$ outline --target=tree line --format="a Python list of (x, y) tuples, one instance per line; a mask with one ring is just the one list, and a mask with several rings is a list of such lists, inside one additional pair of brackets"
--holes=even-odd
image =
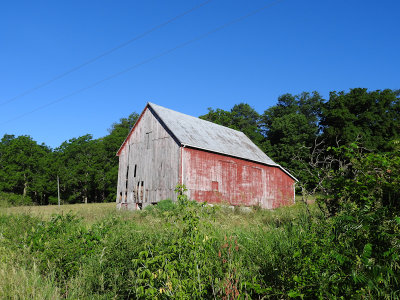
[[(319, 185), (322, 179), (320, 171), (325, 168), (337, 168), (342, 163), (346, 165), (346, 157), (337, 149), (357, 143), (358, 147), (369, 153), (383, 153), (393, 151), (400, 137), (400, 90), (389, 89), (372, 91), (362, 88), (355, 88), (345, 92), (331, 92), (328, 99), (324, 99), (318, 92), (304, 92), (298, 95), (286, 94), (279, 97), (276, 104), (268, 108), (261, 114), (248, 104), (242, 103), (234, 105), (230, 111), (209, 108), (207, 113), (200, 118), (244, 132), (250, 139), (272, 159), (286, 168), (301, 181), (299, 186), (309, 190)], [(95, 139), (89, 134), (66, 141), (57, 148), (53, 149), (43, 144), (39, 144), (28, 136), (4, 135), (0, 142), (0, 192), (4, 195), (16, 194), (41, 205), (57, 203), (57, 176), (60, 181), (60, 189), (63, 203), (96, 202), (107, 202), (115, 200), (116, 186), (118, 170), (118, 159), (115, 154), (138, 118), (138, 114), (134, 112), (126, 118), (121, 119), (112, 125), (105, 137)], [(326, 169), (325, 175), (329, 173)]]
[[(109, 129), (109, 134), (96, 140), (89, 134), (63, 142), (58, 148), (53, 149), (43, 144), (39, 144), (29, 136), (4, 135), (0, 142), (0, 191), (3, 197), (15, 202), (32, 202), (42, 205), (57, 203), (57, 176), (60, 183), (60, 192), (63, 203), (98, 202), (110, 202), (115, 200), (117, 175), (118, 171), (118, 159), (115, 154), (119, 148), (138, 118), (138, 113), (132, 113), (126, 118), (122, 118)], [(21, 197), (11, 197), (10, 193), (23, 196)]]

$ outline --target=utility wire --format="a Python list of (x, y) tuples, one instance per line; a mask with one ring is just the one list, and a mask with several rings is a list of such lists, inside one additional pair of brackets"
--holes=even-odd
[(61, 97), (53, 101), (38, 107), (33, 110), (6, 121), (0, 124), (1, 125), (14, 121), (35, 112), (62, 101), (75, 95), (92, 88), (97, 86), (106, 81), (110, 80), (128, 72), (141, 66), (151, 62), (157, 59), (177, 50), (204, 38), (227, 27), (239, 22), (252, 16), (284, 0), (278, 0), (252, 11), (251, 12), (236, 19), (230, 21), (220, 26), (209, 31), (194, 38), (158, 54), (140, 62), (125, 69), (119, 72), (113, 74), (89, 85), (80, 89), (76, 90), (71, 93)]
[(0, 102), (0, 106), (2, 106), (18, 99), (44, 87), (49, 85), (54, 82), (66, 76), (83, 68), (88, 65), (93, 63), (100, 59), (113, 53), (121, 49), (159, 29), (169, 24), (190, 13), (204, 6), (214, 0), (208, 0), (196, 6), (162, 23), (157, 25), (146, 31), (123, 43), (115, 47), (110, 49), (95, 57), (86, 61), (83, 63), (70, 69), (65, 72), (58, 75), (48, 80), (15, 96), (1, 103)]

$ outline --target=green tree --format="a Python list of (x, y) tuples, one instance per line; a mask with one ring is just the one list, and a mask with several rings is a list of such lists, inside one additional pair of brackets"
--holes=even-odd
[(299, 95), (286, 94), (279, 97), (277, 104), (267, 109), (261, 117), (263, 126), (263, 131), (268, 141), (269, 145), (267, 152), (272, 158), (292, 172), (301, 180), (308, 180), (309, 176), (303, 171), (299, 160), (303, 161), (307, 161), (311, 149), (320, 133), (319, 122), (323, 100), (317, 92), (309, 93), (305, 92)]
[(61, 146), (55, 150), (58, 154), (58, 170), (64, 199), (69, 203), (84, 202), (88, 202), (89, 199), (92, 199), (93, 193), (95, 173), (97, 172), (98, 165), (97, 162), (96, 151), (97, 141), (92, 139), (92, 136), (88, 134), (78, 138), (74, 138), (61, 144)]
[(78, 138), (74, 138), (63, 143), (60, 147), (55, 150), (55, 154), (58, 168), (57, 171), (60, 177), (62, 197), (64, 201), (71, 203), (82, 202), (106, 202), (115, 200), (115, 196), (118, 172), (118, 157), (115, 155), (131, 129), (136, 122), (139, 116), (137, 113), (131, 113), (128, 118), (121, 118), (119, 122), (113, 124), (109, 130), (109, 134), (99, 139), (95, 139), (89, 134)]
[(324, 104), (321, 124), (324, 129), (324, 137), (328, 144), (335, 146), (338, 140), (343, 145), (347, 145), (357, 140), (362, 145), (370, 150), (385, 151), (390, 149), (390, 141), (399, 138), (400, 134), (400, 101), (399, 92), (387, 89), (368, 92), (366, 88), (355, 88), (346, 93), (344, 91), (338, 92), (331, 92), (329, 100)]
[(48, 164), (48, 160), (51, 154), (51, 150), (46, 145), (39, 145), (28, 136), (22, 136), (16, 137), (12, 135), (5, 135), (2, 139), (0, 143), (0, 190), (20, 194), (24, 196), (29, 196), (36, 202), (45, 204), (52, 189), (48, 186), (49, 174), (45, 171)]

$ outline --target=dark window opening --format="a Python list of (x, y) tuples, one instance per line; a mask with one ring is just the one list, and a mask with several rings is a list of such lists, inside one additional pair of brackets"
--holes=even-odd
[(144, 202), (144, 181), (141, 181), (140, 198), (142, 202), (143, 200)]
[(136, 177), (137, 166), (135, 163), (134, 170), (134, 177)]
[(129, 166), (127, 166), (126, 177), (125, 182), (125, 186), (127, 190), (128, 187), (128, 182), (129, 170)]

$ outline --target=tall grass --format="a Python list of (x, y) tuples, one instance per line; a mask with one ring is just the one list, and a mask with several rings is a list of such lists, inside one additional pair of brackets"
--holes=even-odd
[(51, 274), (43, 277), (37, 266), (34, 263), (31, 269), (27, 269), (20, 266), (11, 259), (7, 261), (0, 261), (0, 299), (57, 299), (61, 297), (59, 290), (54, 281)]
[[(278, 299), (301, 298), (397, 298), (399, 286), (398, 249), (394, 248), (389, 255), (395, 258), (377, 263), (376, 257), (365, 244), (348, 250), (349, 241), (343, 236), (335, 236), (335, 227), (339, 224), (323, 218), (312, 205), (310, 216), (302, 203), (294, 206), (275, 210), (246, 212), (220, 207), (210, 207), (194, 203), (183, 198), (178, 205), (166, 203), (136, 213), (108, 211), (108, 207), (90, 212), (90, 206), (82, 206), (79, 215), (68, 213), (49, 215), (32, 216), (14, 211), (0, 214), (0, 298), (29, 298), (54, 299), (58, 298), (103, 299), (118, 298), (165, 299), (169, 298), (186, 299), (214, 299), (263, 298)], [(398, 238), (393, 234), (391, 242), (398, 243)], [(398, 233), (399, 225), (394, 224), (392, 229)], [(373, 274), (383, 272), (381, 278)]]

